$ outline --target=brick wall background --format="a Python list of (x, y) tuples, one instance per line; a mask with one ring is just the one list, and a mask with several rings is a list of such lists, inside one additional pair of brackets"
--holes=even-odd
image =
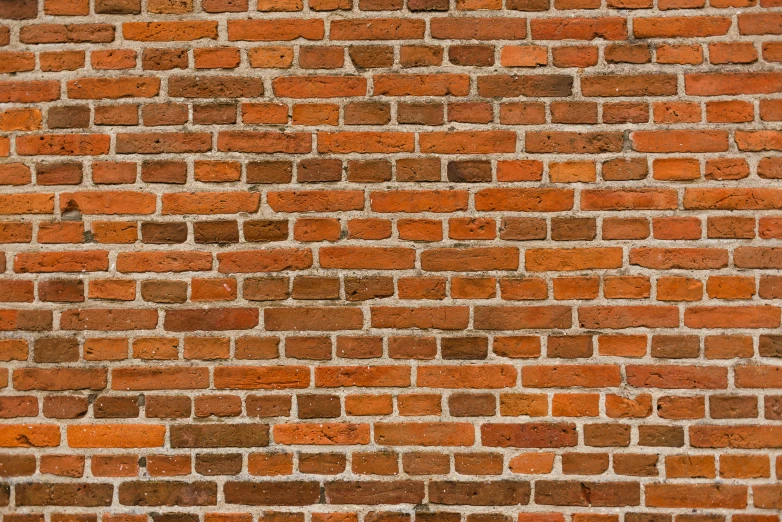
[(780, 331), (782, 240), (782, 2), (775, 0), (447, 0), (0, 0), (0, 475), (3, 522), (596, 522), (778, 522), (782, 501), (782, 338)]

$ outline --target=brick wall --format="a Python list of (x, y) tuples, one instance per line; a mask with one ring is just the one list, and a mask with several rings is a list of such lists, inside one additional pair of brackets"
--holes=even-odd
[(777, 522), (782, 505), (782, 274), (782, 3), (778, 0), (587, 0), (241, 0), (0, 0), (0, 507), (4, 522)]

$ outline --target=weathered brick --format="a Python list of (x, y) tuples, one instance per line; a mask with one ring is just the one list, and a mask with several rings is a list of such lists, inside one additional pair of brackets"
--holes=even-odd
[(778, 522), (782, 404), (781, 268), (782, 152), (782, 86), (779, 0), (493, 0), (0, 0), (0, 303), (0, 388), (1, 506), (11, 522), (254, 522), (460, 522), (555, 522)]

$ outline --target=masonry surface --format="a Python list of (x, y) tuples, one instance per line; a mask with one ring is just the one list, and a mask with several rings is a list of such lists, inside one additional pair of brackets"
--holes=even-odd
[(0, 512), (5, 522), (778, 522), (782, 506), (782, 126), (782, 4), (781, 0), (515, 0), (52, 0), (0, 0)]

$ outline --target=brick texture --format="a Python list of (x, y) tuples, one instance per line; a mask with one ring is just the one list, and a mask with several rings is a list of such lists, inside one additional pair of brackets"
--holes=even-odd
[(778, 0), (0, 0), (0, 514), (5, 522), (778, 522), (782, 504), (782, 4)]

